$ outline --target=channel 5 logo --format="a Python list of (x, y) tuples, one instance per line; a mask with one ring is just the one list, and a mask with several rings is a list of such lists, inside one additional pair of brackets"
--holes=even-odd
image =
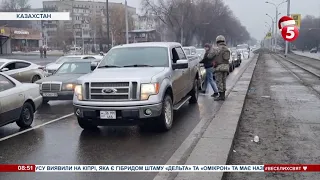
[(299, 34), (299, 30), (295, 23), (295, 20), (292, 20), (294, 19), (288, 16), (284, 16), (279, 20), (278, 25), (278, 27), (281, 32), (281, 34), (284, 40), (290, 42), (294, 41), (298, 38)]

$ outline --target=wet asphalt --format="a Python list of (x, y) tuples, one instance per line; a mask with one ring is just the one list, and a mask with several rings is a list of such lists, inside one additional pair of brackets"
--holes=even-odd
[[(98, 165), (117, 164), (121, 165), (130, 164), (152, 165), (161, 164), (165, 164), (172, 155), (185, 139), (191, 132), (202, 118), (209, 118), (213, 116), (213, 109), (220, 107), (221, 102), (216, 102), (210, 97), (212, 90), (208, 94), (200, 96), (198, 105), (184, 105), (179, 111), (175, 112), (173, 128), (168, 132), (164, 133), (142, 132), (136, 126), (128, 127), (100, 127), (98, 132), (90, 132), (84, 131), (79, 127), (75, 116), (71, 115), (64, 119), (56, 120), (61, 117), (73, 113), (72, 101), (58, 101), (52, 102), (39, 108), (35, 115), (33, 127), (49, 122), (54, 122), (16, 136), (13, 135), (22, 130), (17, 127), (15, 123), (0, 128), (0, 160), (1, 164), (36, 164), (38, 165), (69, 164), (73, 165), (80, 164), (86, 165), (91, 164)], [(44, 179), (48, 180), (55, 179), (83, 180), (94, 179), (149, 180), (153, 179), (156, 173), (0, 173), (0, 179), (9, 180), (29, 180)], [(241, 71), (250, 60), (243, 60), (241, 66), (237, 68), (228, 77), (227, 88), (233, 86), (238, 78)], [(24, 60), (29, 60), (33, 57), (25, 56)], [(1, 139), (9, 136), (15, 136), (4, 140)], [(34, 62), (42, 59), (34, 57)], [(15, 59), (21, 59), (23, 58), (11, 56)]]

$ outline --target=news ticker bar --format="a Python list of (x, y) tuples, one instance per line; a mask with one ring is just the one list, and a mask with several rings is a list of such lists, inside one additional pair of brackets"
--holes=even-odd
[(320, 165), (310, 164), (299, 164), (281, 165), (277, 164), (255, 165), (44, 165), (22, 164), (9, 164), (5, 165), (0, 165), (0, 172), (320, 172)]

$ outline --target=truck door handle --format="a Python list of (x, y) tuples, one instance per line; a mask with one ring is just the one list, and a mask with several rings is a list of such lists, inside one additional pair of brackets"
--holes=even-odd
[(19, 94), (19, 96), (23, 96), (23, 94)]

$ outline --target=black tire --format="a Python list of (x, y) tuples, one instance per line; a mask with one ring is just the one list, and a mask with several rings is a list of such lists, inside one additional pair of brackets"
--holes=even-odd
[(97, 126), (93, 124), (86, 119), (77, 117), (78, 123), (81, 128), (85, 130), (93, 130), (97, 129)]
[[(160, 116), (156, 118), (157, 123), (158, 125), (158, 129), (163, 132), (169, 131), (172, 127), (173, 121), (173, 105), (171, 96), (168, 94), (166, 94), (163, 100), (162, 105), (162, 112)], [(171, 117), (170, 115), (171, 121), (170, 119), (168, 123), (166, 117), (166, 112), (168, 109), (168, 112), (171, 111)]]
[(191, 97), (191, 99), (189, 101), (190, 104), (196, 104), (198, 101), (199, 92), (198, 83), (198, 79), (195, 78), (193, 85), (193, 89), (189, 92), (189, 94)]
[(34, 75), (36, 76), (33, 76), (32, 81), (32, 83), (34, 83), (42, 78), (38, 75)]
[(30, 127), (33, 122), (34, 118), (34, 109), (30, 102), (25, 102), (23, 106), (22, 107), (21, 114), (20, 112), (20, 117), (18, 121), (16, 121), (16, 124), (21, 128), (25, 128)]
[(49, 100), (45, 99), (43, 99), (42, 104), (48, 104)]

